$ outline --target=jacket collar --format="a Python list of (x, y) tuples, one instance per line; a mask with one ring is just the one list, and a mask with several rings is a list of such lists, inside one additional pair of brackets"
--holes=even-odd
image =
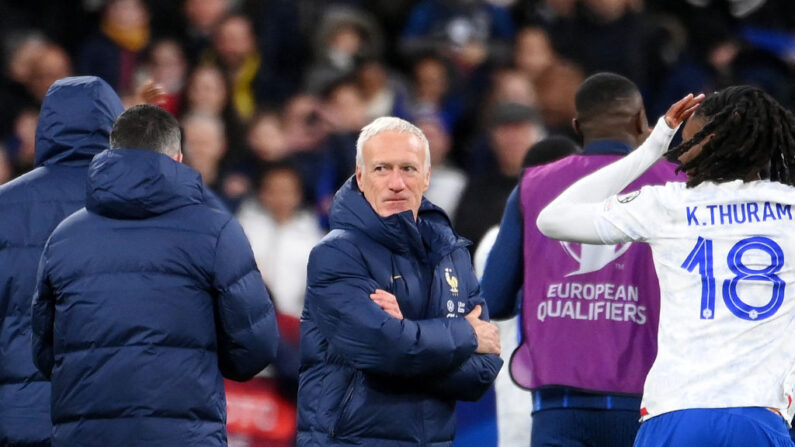
[(412, 253), (418, 256), (427, 256), (433, 264), (457, 248), (469, 245), (469, 241), (455, 234), (447, 215), (439, 208), (423, 197), (418, 214), (418, 221), (415, 223), (411, 210), (385, 217), (379, 216), (365, 198), (352, 175), (335, 195), (330, 212), (331, 229), (354, 229), (362, 232), (375, 241), (398, 253), (405, 254)]
[(87, 183), (87, 196), (86, 207), (91, 211), (104, 216), (121, 219), (141, 219), (162, 214), (183, 206), (205, 203), (204, 190), (199, 172), (166, 156), (152, 151), (139, 149), (113, 149), (106, 150), (94, 157), (89, 167)]
[(590, 143), (583, 148), (583, 154), (588, 155), (607, 155), (611, 154), (616, 155), (626, 155), (633, 151), (632, 147), (626, 143), (616, 140), (598, 140)]

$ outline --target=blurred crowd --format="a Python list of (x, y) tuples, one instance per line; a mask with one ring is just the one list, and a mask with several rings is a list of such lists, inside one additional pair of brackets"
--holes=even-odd
[[(32, 169), (40, 103), (52, 82), (66, 76), (87, 74), (101, 76), (130, 104), (142, 84), (152, 79), (168, 93), (162, 106), (181, 121), (186, 161), (237, 215), (248, 235), (260, 269), (281, 314), (298, 319), (302, 310), (307, 254), (328, 228), (327, 212), (334, 192), (354, 172), (355, 140), (360, 129), (376, 117), (390, 115), (408, 119), (422, 128), (430, 143), (433, 170), (427, 198), (447, 211), (460, 234), (477, 243), (489, 228), (499, 223), (506, 198), (516, 185), (528, 147), (551, 134), (576, 138), (571, 129), (575, 90), (590, 73), (607, 70), (627, 76), (641, 88), (652, 121), (684, 93), (713, 91), (732, 84), (758, 84), (791, 110), (795, 103), (795, 3), (790, 0), (249, 0), (4, 0), (0, 13), (0, 184)], [(297, 344), (297, 324), (292, 323), (294, 337)], [(284, 364), (297, 365), (297, 359), (287, 359)]]

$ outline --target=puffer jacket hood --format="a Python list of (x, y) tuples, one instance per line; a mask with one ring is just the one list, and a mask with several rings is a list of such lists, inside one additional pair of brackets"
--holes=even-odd
[(121, 100), (111, 87), (103, 80), (94, 76), (82, 76), (65, 78), (57, 81), (49, 88), (41, 108), (36, 133), (35, 166), (58, 164), (86, 164), (98, 153), (108, 148), (110, 134), (114, 121), (124, 110)]
[(197, 171), (162, 154), (142, 149), (109, 149), (94, 157), (89, 167), (86, 206), (88, 210), (104, 216), (119, 219), (141, 219), (163, 214), (180, 207), (204, 202), (204, 191), (200, 175)]
[(96, 77), (63, 78), (53, 84), (44, 100), (36, 133), (36, 169), (0, 186), (0, 209), (4, 210), (0, 224), (0, 333), (0, 445), (49, 445), (52, 428), (50, 420), (51, 384), (33, 365), (31, 347), (31, 300), (35, 287), (35, 277), (43, 246), (57, 224), (85, 205), (87, 169), (91, 158), (109, 145), (109, 136), (114, 120), (124, 110), (119, 97), (104, 81)]

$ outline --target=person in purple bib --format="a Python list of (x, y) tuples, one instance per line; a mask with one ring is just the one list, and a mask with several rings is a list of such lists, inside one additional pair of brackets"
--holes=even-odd
[[(526, 169), (507, 202), (498, 237), (487, 261), (481, 286), (493, 318), (508, 318), (521, 311), (522, 340), (511, 358), (510, 371), (515, 383), (532, 391), (533, 398), (531, 447), (560, 445), (599, 447), (632, 446), (639, 425), (641, 396), (645, 377), (656, 355), (657, 326), (659, 315), (659, 287), (649, 247), (642, 244), (599, 246), (554, 241), (541, 234), (536, 225), (537, 214), (561, 192), (577, 180), (629, 153), (641, 144), (650, 133), (642, 97), (637, 86), (627, 78), (613, 73), (598, 73), (585, 80), (575, 95), (577, 115), (572, 121), (575, 132), (582, 137), (583, 153), (551, 163)], [(661, 161), (626, 189), (632, 192), (644, 185), (682, 180), (671, 163)]]

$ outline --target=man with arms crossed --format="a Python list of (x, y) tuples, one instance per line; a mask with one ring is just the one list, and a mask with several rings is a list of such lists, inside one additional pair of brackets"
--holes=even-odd
[(336, 194), (330, 213), (332, 231), (313, 249), (308, 266), (308, 286), (301, 328), (301, 364), (298, 400), (298, 443), (300, 447), (350, 445), (397, 446), (420, 445), (440, 447), (452, 445), (455, 428), (455, 400), (477, 400), (490, 386), (502, 365), (497, 327), (486, 321), (487, 313), (471, 263), (465, 240), (457, 236), (443, 211), (421, 197), (431, 181), (428, 142), (420, 130), (406, 121), (390, 117), (377, 119), (363, 129), (357, 142), (356, 173)]

